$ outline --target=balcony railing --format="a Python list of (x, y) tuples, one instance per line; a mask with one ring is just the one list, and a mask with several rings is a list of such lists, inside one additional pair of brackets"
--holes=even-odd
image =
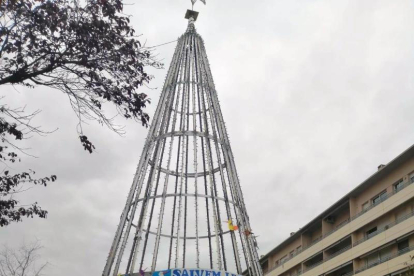
[(353, 246), (356, 246), (372, 238), (381, 233), (406, 220), (414, 216), (414, 211), (412, 211), (398, 218), (393, 222), (386, 225), (380, 228), (361, 239), (355, 242), (354, 242)]
[(337, 251), (330, 255), (324, 260), (325, 262), (335, 257), (352, 248), (352, 244), (349, 245)]
[(306, 272), (320, 265), (325, 261), (323, 259), (319, 261), (318, 262), (313, 264), (309, 266), (304, 268), (304, 270), (303, 268), (304, 272)]
[(337, 251), (323, 260), (305, 269), (305, 271), (307, 271), (339, 255), (355, 246), (364, 242), (383, 232), (404, 221), (414, 216), (414, 211), (400, 217), (395, 221), (381, 228), (360, 240), (356, 242), (352, 245), (352, 244)]
[(338, 276), (336, 275), (345, 276), (351, 276), (355, 274), (353, 273), (355, 272), (351, 271), (345, 274), (333, 274), (328, 276), (334, 276), (332, 275)]
[(294, 274), (290, 274), (290, 276), (299, 276), (303, 274), (303, 272), (297, 272)]
[(352, 248), (352, 244), (349, 245), (335, 252), (331, 255), (324, 259), (310, 266), (305, 268), (304, 270), (305, 272), (310, 270), (330, 260), (346, 251), (347, 251)]
[[(330, 231), (321, 236), (313, 241), (308, 245), (299, 250), (296, 250), (293, 254), (289, 256), (284, 260), (268, 270), (268, 273), (276, 269), (306, 250), (332, 234), (340, 229), (352, 221), (356, 219), (373, 208), (386, 200), (407, 187), (413, 183), (414, 179), (409, 179), (407, 182), (403, 183), (401, 187), (397, 189), (393, 189), (393, 191), (389, 193), (382, 195), (380, 199), (352, 217), (349, 218), (340, 223), (334, 228)], [(366, 240), (361, 240), (354, 243), (354, 246)], [(375, 236), (374, 234), (369, 237)]]
[(347, 273), (343, 275), (340, 276), (350, 276), (354, 275), (354, 272), (352, 271)]
[(380, 196), (379, 200), (374, 203), (373, 203), (363, 210), (355, 215), (351, 218), (351, 221), (354, 220), (365, 213), (394, 195), (413, 183), (413, 180), (409, 179), (407, 182), (403, 183), (401, 187), (397, 189), (394, 189), (390, 192)]
[(368, 269), (383, 263), (400, 256), (404, 254), (414, 250), (414, 246), (412, 246), (401, 250), (395, 253), (392, 253), (382, 257), (378, 258), (378, 260), (374, 262), (364, 266), (356, 270), (355, 269), (355, 274), (362, 272)]
[(338, 230), (349, 223), (350, 222), (350, 218), (349, 218), (345, 220), (340, 223), (331, 230), (324, 234), (324, 237), (326, 237), (330, 235)]

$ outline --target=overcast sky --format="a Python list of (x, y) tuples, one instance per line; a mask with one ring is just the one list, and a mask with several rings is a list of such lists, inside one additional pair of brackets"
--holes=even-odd
[[(291, 0), (233, 1), (207, 0), (207, 6), (198, 3), (195, 9), (201, 12), (195, 26), (204, 39), (215, 82), (228, 130), (253, 230), (259, 237), (260, 255), (266, 253), (376, 171), (379, 164), (388, 162), (414, 143), (414, 2), (410, 0), (342, 0)], [(92, 156), (81, 148), (76, 131), (77, 120), (65, 96), (60, 92), (40, 87), (33, 89), (1, 87), (0, 92), (9, 104), (17, 106), (27, 104), (27, 110), (43, 109), (35, 122), (47, 130), (59, 129), (48, 137), (34, 137), (28, 141), (30, 152), (39, 158), (25, 157), (21, 167), (34, 169), (39, 175), (57, 174), (59, 180), (46, 188), (36, 187), (20, 197), (23, 203), (37, 202), (50, 212), (46, 220), (32, 219), (0, 229), (0, 243), (13, 246), (39, 239), (43, 245), (42, 260), (51, 263), (44, 275), (100, 275), (102, 271), (148, 130), (134, 122), (118, 121), (126, 125), (127, 135), (121, 138), (98, 124), (90, 124), (85, 131), (98, 148)], [(133, 16), (132, 23), (148, 47), (175, 40), (185, 31), (187, 23), (183, 16), (191, 0), (128, 0), (127, 12)], [(148, 87), (141, 88), (154, 100), (147, 111), (153, 115), (175, 46), (173, 42), (157, 48), (156, 52), (166, 65), (162, 70), (150, 70), (155, 77)], [(13, 168), (16, 172), (20, 165)]]

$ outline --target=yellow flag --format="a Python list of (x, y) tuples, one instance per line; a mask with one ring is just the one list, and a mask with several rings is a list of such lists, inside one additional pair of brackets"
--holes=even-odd
[(231, 220), (228, 220), (228, 224), (229, 230), (234, 231), (234, 227)]

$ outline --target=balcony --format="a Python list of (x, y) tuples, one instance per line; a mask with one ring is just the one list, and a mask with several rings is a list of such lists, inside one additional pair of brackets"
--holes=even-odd
[(410, 212), (398, 218), (398, 219), (393, 222), (386, 225), (380, 228), (361, 239), (355, 242), (354, 243), (353, 245), (354, 247), (370, 239), (387, 230), (391, 228), (396, 225), (397, 225), (410, 218), (414, 216), (414, 211), (412, 212)]
[(353, 268), (353, 266), (352, 261), (351, 263), (343, 267), (338, 268), (333, 271), (322, 274), (325, 276), (347, 276), (354, 275)]
[(340, 276), (350, 276), (354, 275), (354, 272), (352, 271), (343, 275)]
[(323, 257), (323, 252), (321, 252), (319, 253), (308, 260), (304, 262), (304, 267), (303, 272), (306, 272), (319, 265), (323, 263), (324, 262)]
[(296, 267), (292, 268), (288, 271), (284, 272), (281, 276), (298, 276), (302, 275), (302, 264), (297, 265)]
[[(352, 247), (351, 237), (349, 236), (342, 241), (337, 244), (337, 245), (333, 246), (325, 251), (327, 255), (326, 257), (321, 259), (316, 262), (314, 262), (310, 265), (304, 268), (304, 272), (306, 272), (322, 264), (347, 251), (351, 249)], [(319, 255), (323, 256), (322, 251), (321, 253), (316, 256), (320, 256)]]
[(366, 270), (381, 264), (391, 260), (405, 254), (414, 250), (414, 246), (410, 246), (412, 247), (408, 247), (395, 253), (389, 254), (385, 256), (378, 258), (378, 260), (369, 264), (370, 265), (365, 265), (355, 270), (355, 274), (356, 274), (360, 273)]
[(351, 221), (356, 219), (357, 218), (370, 210), (394, 195), (413, 183), (413, 181), (414, 180), (410, 179), (408, 181), (404, 183), (397, 189), (393, 189), (393, 191), (382, 195), (381, 196), (375, 203), (372, 203), (363, 210), (355, 215), (351, 218)]
[(395, 222), (390, 223), (374, 232), (351, 245), (351, 237), (346, 238), (342, 241), (336, 245), (326, 250), (327, 256), (323, 259), (310, 265), (304, 269), (304, 272), (308, 271), (326, 262), (358, 245), (368, 240), (389, 229), (401, 223), (414, 216), (414, 211), (398, 218)]
[(335, 257), (352, 248), (352, 241), (351, 236), (347, 236), (349, 237), (345, 238), (341, 241), (336, 244), (325, 250), (326, 257), (324, 258), (324, 262), (325, 262)]

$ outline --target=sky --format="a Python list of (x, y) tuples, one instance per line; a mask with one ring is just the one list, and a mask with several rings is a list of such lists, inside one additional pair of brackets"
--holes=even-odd
[[(291, 0), (229, 1), (207, 0), (207, 6), (197, 2), (195, 9), (201, 12), (195, 26), (203, 37), (231, 143), (252, 227), (258, 239), (262, 256), (374, 173), (378, 165), (387, 163), (414, 143), (414, 31), (414, 2), (410, 0), (348, 0)], [(33, 89), (9, 86), (0, 88), (0, 94), (9, 105), (18, 106), (26, 105), (27, 110), (43, 110), (33, 121), (45, 129), (57, 131), (44, 137), (34, 136), (26, 142), (32, 157), (26, 156), (21, 164), (8, 168), (13, 171), (30, 167), (40, 175), (57, 174), (58, 181), (46, 187), (36, 187), (18, 196), (22, 203), (37, 202), (50, 213), (46, 219), (29, 219), (0, 229), (0, 243), (12, 247), (38, 240), (43, 244), (40, 262), (49, 262), (43, 275), (101, 275), (148, 130), (136, 122), (120, 120), (127, 132), (123, 137), (92, 121), (84, 130), (98, 149), (92, 155), (83, 150), (78, 140), (76, 131), (77, 119), (65, 95), (58, 91), (41, 87)], [(176, 40), (186, 30), (185, 10), (190, 7), (190, 0), (127, 0), (126, 12), (132, 16), (131, 21), (145, 46), (153, 46)], [(148, 93), (153, 102), (146, 110), (153, 115), (176, 43), (156, 47), (155, 54), (165, 64), (163, 69), (148, 68), (154, 79), (139, 91)]]

